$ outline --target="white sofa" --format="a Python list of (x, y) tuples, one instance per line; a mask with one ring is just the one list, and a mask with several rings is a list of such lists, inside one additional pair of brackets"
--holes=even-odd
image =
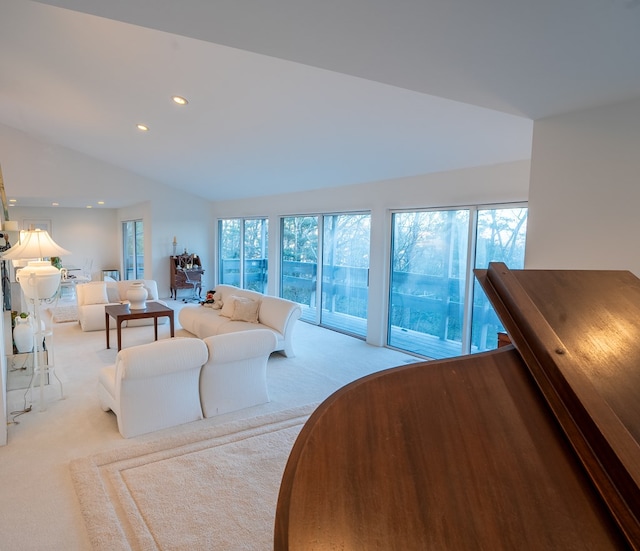
[[(286, 357), (294, 357), (293, 342), (293, 333), (294, 327), (302, 312), (300, 305), (292, 301), (247, 290), (228, 285), (218, 285), (214, 290), (222, 296), (223, 309), (216, 309), (202, 305), (187, 306), (181, 309), (178, 316), (181, 327), (192, 334), (203, 339), (210, 336), (252, 330), (260, 328), (271, 330), (276, 337), (277, 341), (274, 351), (281, 351)], [(234, 316), (237, 312), (232, 297), (239, 297), (257, 302), (257, 318), (256, 322), (246, 321), (251, 317)]]
[(209, 337), (204, 340), (186, 337), (166, 339), (124, 349), (118, 353), (115, 365), (103, 368), (99, 374), (98, 395), (103, 411), (111, 410), (116, 414), (119, 432), (127, 438), (200, 419), (264, 403), (269, 401), (266, 377), (267, 362), (276, 340), (273, 332), (266, 330), (252, 331)]
[[(166, 305), (166, 303), (158, 298), (157, 284), (155, 280), (127, 280), (123, 281), (98, 281), (77, 285), (76, 290), (76, 297), (79, 323), (83, 331), (105, 330), (105, 315), (104, 306), (111, 304), (119, 304), (127, 301), (126, 293), (132, 283), (142, 281), (148, 293), (147, 301), (156, 301)], [(154, 319), (143, 319), (139, 320), (130, 320), (123, 323), (122, 327), (129, 326), (150, 325), (154, 324)], [(165, 317), (157, 319), (159, 324), (166, 324), (169, 320)]]

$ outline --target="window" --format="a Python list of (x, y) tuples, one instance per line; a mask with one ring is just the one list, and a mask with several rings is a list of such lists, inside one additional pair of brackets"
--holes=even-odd
[(462, 353), (462, 335), (464, 291), (467, 268), (469, 210), (459, 210), (396, 213), (393, 216), (391, 292), (390, 299), (388, 345), (428, 357), (439, 358), (458, 355)]
[(132, 220), (122, 222), (123, 236), (123, 254), (124, 280), (144, 279), (144, 241), (143, 220)]
[(504, 261), (511, 268), (523, 268), (527, 212), (526, 207), (481, 208), (473, 207), (463, 209), (404, 212), (393, 213), (392, 231), (391, 278), (387, 341), (390, 346), (431, 358), (442, 358), (495, 348), (497, 344), (497, 333), (501, 328), (497, 317), (473, 276), (473, 267), (484, 268), (491, 261)]
[(268, 253), (268, 219), (224, 219), (219, 221), (219, 282), (264, 293), (267, 289)]
[(366, 337), (370, 240), (370, 214), (328, 214), (321, 216), (286, 217), (282, 219), (282, 239), (281, 296), (302, 304), (303, 320), (357, 336)]
[(316, 304), (318, 257), (318, 216), (299, 216), (297, 217), (283, 217), (281, 223), (281, 296), (302, 305), (302, 319), (316, 324)]
[[(524, 269), (524, 259), (526, 235), (528, 208), (519, 208), (507, 208), (485, 209), (478, 210), (478, 219), (476, 231), (476, 244), (475, 267), (485, 269), (490, 262), (503, 262), (511, 269)], [(495, 349), (497, 345), (497, 334), (504, 329), (478, 281), (474, 277), (473, 310), (471, 341), (473, 351), (481, 351)]]

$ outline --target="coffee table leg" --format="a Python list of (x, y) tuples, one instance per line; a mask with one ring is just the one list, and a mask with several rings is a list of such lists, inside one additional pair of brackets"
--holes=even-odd
[(123, 320), (118, 319), (116, 320), (117, 330), (117, 335), (118, 351), (122, 350), (121, 349), (121, 332)]
[(156, 316), (154, 316), (154, 340), (157, 341), (158, 339), (158, 317)]
[(170, 335), (173, 339), (174, 335), (174, 315), (173, 311), (169, 314), (170, 326)]
[(105, 313), (105, 318), (106, 338), (106, 348), (109, 349), (110, 347), (109, 332), (110, 334), (109, 319), (109, 314)]

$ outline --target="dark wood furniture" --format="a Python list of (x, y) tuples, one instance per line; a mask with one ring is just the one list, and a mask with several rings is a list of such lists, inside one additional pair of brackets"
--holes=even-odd
[(502, 332), (498, 332), (497, 336), (498, 340), (497, 344), (498, 348), (511, 344), (511, 341), (507, 333)]
[(174, 338), (174, 310), (157, 302), (147, 302), (145, 310), (131, 310), (128, 304), (106, 305), (105, 310), (106, 348), (110, 349), (110, 316), (116, 321), (117, 339), (117, 348), (120, 352), (122, 341), (121, 337), (122, 323), (127, 320), (154, 318), (154, 340), (158, 341), (158, 318), (163, 317), (168, 317), (170, 324), (170, 336)]
[(492, 264), (489, 270), (476, 273), (514, 344), (488, 353), (403, 366), (371, 375), (342, 388), (320, 405), (303, 428), (293, 448), (283, 476), (276, 512), (274, 548), (278, 551), (316, 549), (435, 549), (439, 550), (510, 549), (640, 549), (640, 281), (628, 272), (588, 271), (509, 271), (504, 264)]
[(170, 257), (170, 294), (172, 299), (177, 299), (177, 291), (180, 289), (189, 289), (196, 294), (201, 297), (201, 283), (204, 272), (201, 266), (201, 261), (198, 255), (190, 254), (183, 254)]

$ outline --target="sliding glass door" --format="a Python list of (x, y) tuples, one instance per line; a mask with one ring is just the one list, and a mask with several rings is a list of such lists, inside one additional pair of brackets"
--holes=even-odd
[(224, 219), (219, 221), (219, 280), (220, 284), (226, 284), (265, 293), (267, 288), (268, 250), (268, 219)]
[(281, 218), (281, 296), (302, 305), (302, 319), (314, 323), (318, 322), (317, 318), (316, 299), (318, 291), (318, 283), (317, 279), (319, 252), (318, 216), (295, 216)]
[(132, 220), (122, 222), (123, 238), (123, 255), (124, 279), (129, 280), (140, 279), (144, 279), (144, 229), (142, 220)]
[(392, 230), (391, 275), (387, 344), (429, 358), (443, 358), (491, 349), (497, 347), (497, 332), (503, 330), (496, 315), (473, 275), (473, 268), (486, 268), (491, 261), (504, 261), (512, 270), (524, 267), (527, 210), (525, 206), (500, 206), (493, 208), (470, 207), (465, 209), (401, 212), (393, 214)]
[(267, 261), (268, 251), (268, 220), (264, 219), (251, 219), (244, 220), (243, 273), (243, 287), (261, 293), (265, 293), (267, 289), (267, 277), (268, 265)]
[(325, 215), (322, 220), (324, 225), (322, 276), (322, 305), (320, 325), (366, 338), (367, 320), (370, 237), (370, 214), (340, 214), (338, 215)]
[[(511, 269), (524, 269), (525, 248), (528, 208), (513, 208), (479, 209), (478, 214), (475, 254), (475, 267), (483, 269), (487, 267), (490, 262), (503, 262)], [(476, 351), (490, 350), (497, 348), (497, 333), (505, 331), (483, 290), (474, 277), (473, 314), (471, 336), (471, 350)]]
[(390, 346), (428, 357), (439, 358), (462, 354), (462, 332), (468, 248), (469, 209), (461, 210), (431, 211), (396, 213), (393, 217), (391, 289), (390, 297), (388, 342)]
[(370, 215), (359, 213), (344, 214), (330, 214), (319, 216), (305, 216), (283, 217), (282, 222), (282, 236), (281, 297), (301, 303), (303, 311), (302, 320), (361, 337), (366, 337), (370, 239)]

